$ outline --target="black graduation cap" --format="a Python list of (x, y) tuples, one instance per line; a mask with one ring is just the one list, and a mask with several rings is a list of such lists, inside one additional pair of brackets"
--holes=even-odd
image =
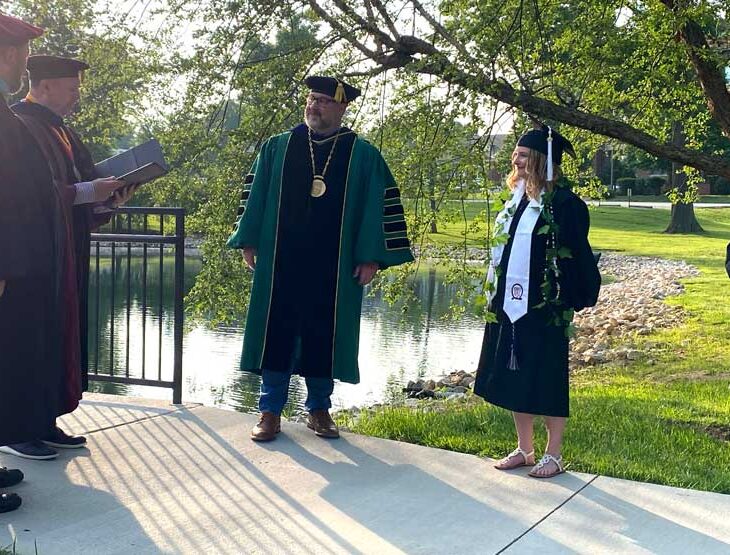
[(523, 134), (518, 140), (517, 145), (538, 151), (547, 157), (547, 166), (546, 177), (547, 181), (553, 181), (553, 164), (561, 165), (562, 161), (562, 153), (566, 152), (573, 157), (577, 156), (570, 141), (549, 126), (542, 125), (541, 129), (533, 129)]
[(310, 76), (305, 79), (305, 85), (314, 92), (324, 94), (333, 98), (338, 102), (343, 103), (347, 103), (360, 96), (361, 92), (360, 90), (338, 79), (332, 77), (318, 76)]
[(525, 133), (518, 139), (517, 146), (525, 147), (540, 152), (546, 156), (548, 156), (549, 139), (552, 138), (552, 161), (556, 164), (561, 164), (564, 151), (573, 157), (577, 156), (570, 141), (555, 130), (543, 124), (541, 129), (533, 129)]
[(91, 67), (84, 62), (76, 59), (45, 55), (28, 56), (27, 67), (31, 82), (38, 82), (45, 79), (53, 79), (73, 77), (80, 77), (81, 72)]

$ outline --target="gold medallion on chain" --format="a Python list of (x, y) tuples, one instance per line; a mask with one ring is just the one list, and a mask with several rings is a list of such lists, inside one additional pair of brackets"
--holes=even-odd
[(315, 159), (313, 145), (311, 127), (308, 131), (308, 143), (311, 159), (313, 174), (313, 179), (310, 191), (310, 195), (315, 198), (321, 198), (325, 193), (327, 188), (324, 179), (324, 177), (330, 164), (340, 134), (335, 135), (335, 137), (323, 169), (321, 175), (316, 173)]
[(326, 185), (324, 180), (322, 176), (315, 175), (313, 180), (311, 189), (310, 193), (312, 197), (317, 198), (321, 197), (325, 194), (326, 190)]

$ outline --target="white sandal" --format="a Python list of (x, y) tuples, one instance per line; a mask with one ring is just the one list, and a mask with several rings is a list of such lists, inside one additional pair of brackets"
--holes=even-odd
[[(533, 464), (528, 462), (528, 458), (534, 456), (534, 450), (528, 453), (519, 447), (518, 447), (505, 457), (500, 460), (494, 467), (499, 470), (511, 470), (515, 468), (519, 468), (525, 466), (529, 466)], [(501, 467), (497, 466), (500, 462), (508, 460), (519, 455), (522, 456), (524, 461), (523, 463), (505, 467)]]
[[(562, 456), (556, 458), (552, 454), (545, 453), (538, 463), (533, 468), (528, 474), (529, 476), (537, 478), (551, 478), (560, 474), (564, 473), (566, 468), (563, 464)], [(557, 469), (555, 472), (544, 474), (535, 473), (551, 462), (555, 464)]]

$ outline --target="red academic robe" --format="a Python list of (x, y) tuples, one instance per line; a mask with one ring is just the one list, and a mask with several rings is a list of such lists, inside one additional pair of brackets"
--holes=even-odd
[(61, 384), (62, 351), (59, 336), (61, 315), (59, 266), (61, 262), (59, 254), (63, 239), (60, 235), (60, 201), (44, 156), (24, 125), (0, 98), (0, 281), (5, 281), (5, 289), (0, 299), (0, 444), (4, 445), (45, 437), (54, 426), (60, 400), (58, 394)]
[(66, 233), (68, 244), (73, 248), (67, 249), (64, 291), (68, 306), (64, 340), (66, 355), (66, 378), (64, 387), (66, 402), (61, 414), (73, 411), (81, 397), (81, 391), (88, 389), (88, 299), (90, 232), (110, 220), (110, 213), (94, 214), (93, 205), (74, 205), (76, 190), (74, 184), (83, 181), (90, 181), (98, 177), (90, 154), (75, 132), (65, 124), (62, 118), (44, 106), (34, 102), (22, 101), (11, 107), (25, 124), (40, 146), (48, 162), (61, 197), (66, 223)]

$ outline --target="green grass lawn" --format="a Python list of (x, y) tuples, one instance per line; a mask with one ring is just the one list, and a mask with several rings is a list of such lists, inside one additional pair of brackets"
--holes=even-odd
[[(706, 232), (700, 235), (663, 235), (669, 216), (669, 211), (602, 207), (591, 210), (591, 243), (595, 249), (632, 254), (685, 260), (701, 269), (701, 276), (685, 280), (686, 293), (668, 301), (685, 309), (689, 315), (683, 326), (635, 338), (639, 348), (653, 343), (652, 361), (638, 361), (626, 366), (602, 366), (579, 373), (572, 380), (571, 409), (564, 454), (574, 470), (683, 487), (730, 493), (730, 320), (730, 282), (723, 268), (725, 247), (730, 240), (730, 209), (697, 209), (698, 218)], [(474, 398), (449, 404), (446, 411), (432, 411), (427, 403), (418, 409), (394, 407), (366, 414), (352, 427), (356, 432), (497, 458), (514, 448), (515, 436), (510, 413)], [(454, 228), (431, 239), (444, 243), (464, 241)], [(536, 426), (538, 446), (544, 445), (544, 433)], [(453, 231), (457, 239), (449, 238), (446, 232)]]
[[(487, 230), (486, 221), (486, 213), (487, 203), (483, 201), (459, 201), (445, 200), (440, 207), (441, 217), (446, 220), (438, 222), (438, 233), (428, 235), (425, 242), (440, 246), (449, 245), (463, 245), (465, 241), (468, 246), (473, 247), (484, 246)], [(491, 204), (490, 211), (492, 222), (502, 206), (501, 202)]]
[[(701, 195), (698, 200), (698, 204), (707, 203), (715, 203), (730, 204), (730, 196), (726, 195)], [(669, 202), (666, 195), (632, 195), (631, 200), (637, 202)], [(629, 200), (628, 196), (622, 195), (616, 196), (605, 200), (612, 201), (620, 201), (624, 202)]]

